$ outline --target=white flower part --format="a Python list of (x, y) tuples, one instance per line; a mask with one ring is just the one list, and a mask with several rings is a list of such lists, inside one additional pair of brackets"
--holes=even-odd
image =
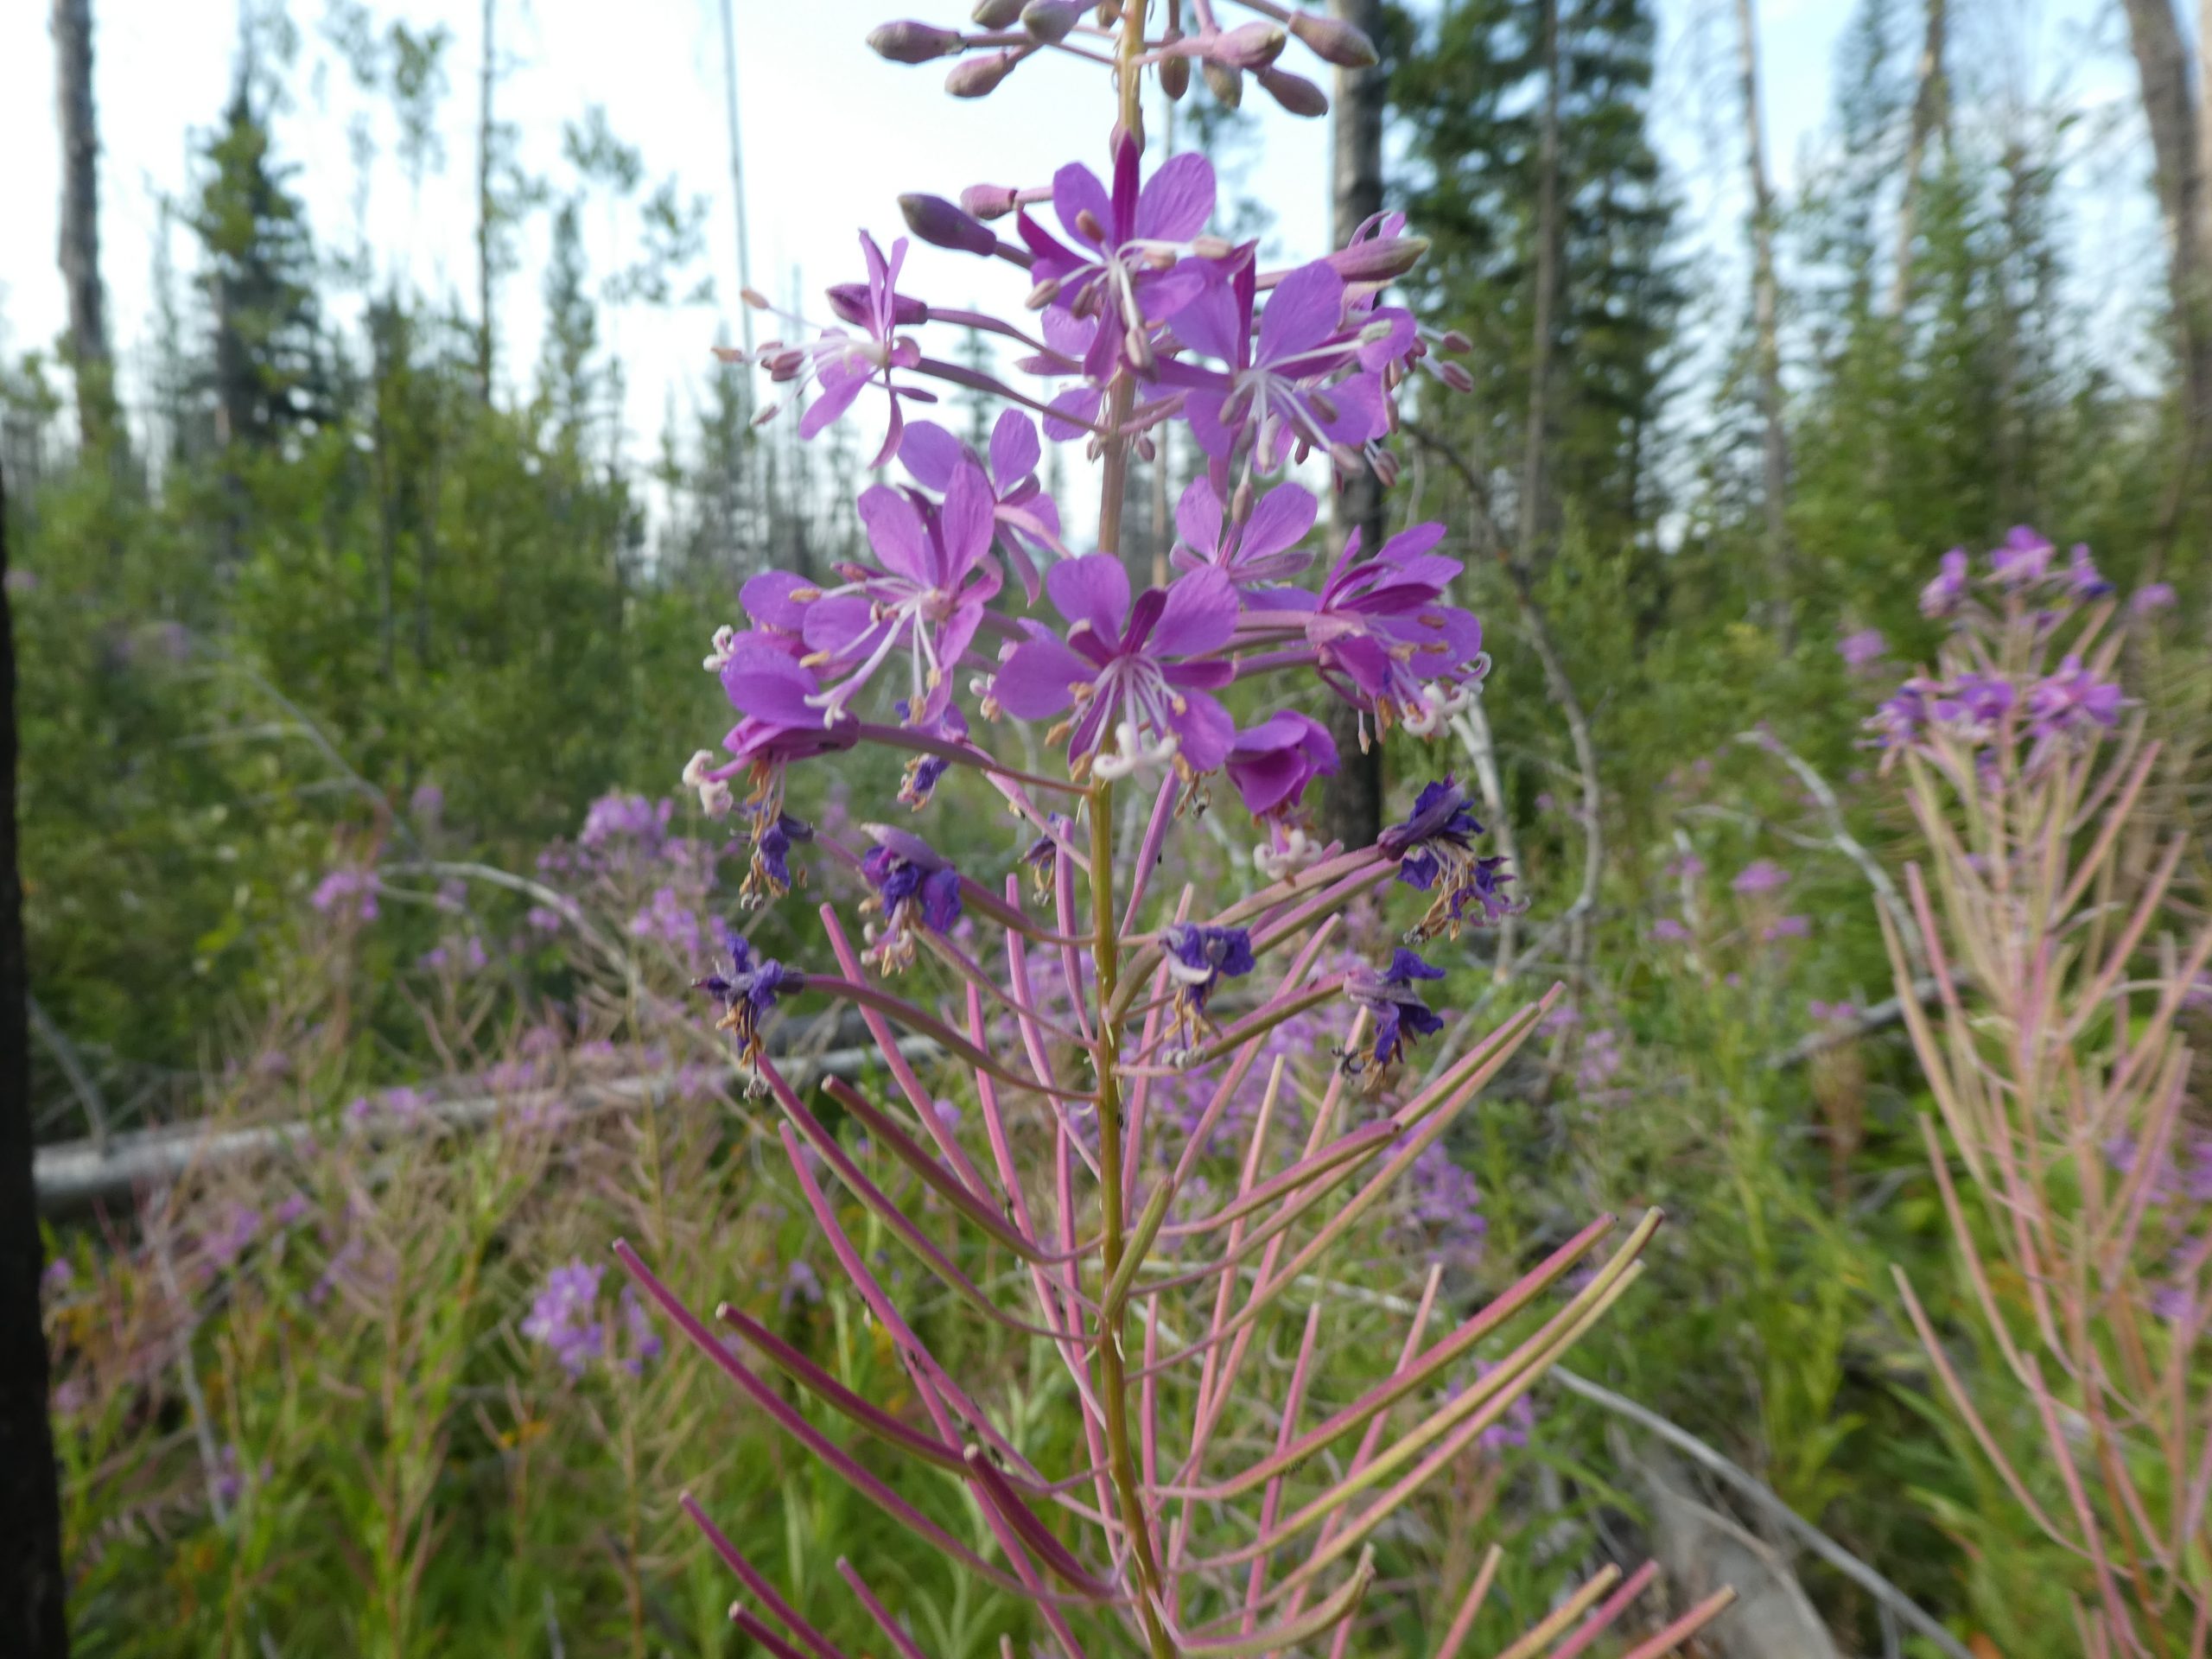
[(716, 759), (712, 751), (702, 749), (696, 752), (683, 769), (680, 780), (685, 788), (702, 789), (706, 784), (705, 772)]
[(1471, 703), (1474, 695), (1461, 685), (1447, 685), (1437, 681), (1424, 683), (1420, 689), (1421, 713), (1408, 712), (1402, 721), (1407, 732), (1423, 737), (1433, 735), (1452, 717), (1465, 710)]
[(734, 803), (732, 787), (727, 780), (711, 780), (700, 785), (701, 802), (705, 813), (711, 818), (725, 817), (733, 810)]
[(737, 632), (731, 625), (723, 625), (716, 629), (712, 636), (710, 653), (702, 660), (702, 667), (708, 672), (719, 673), (729, 662)]
[(1323, 849), (1302, 828), (1294, 827), (1278, 832), (1281, 838), (1281, 846), (1263, 842), (1253, 848), (1252, 859), (1256, 868), (1272, 881), (1281, 881), (1303, 872), (1318, 861)]
[(1100, 749), (1093, 758), (1093, 771), (1096, 777), (1110, 781), (1130, 776), (1143, 767), (1166, 766), (1179, 750), (1179, 739), (1170, 733), (1148, 747), (1143, 744), (1134, 721), (1123, 721), (1116, 728), (1116, 750)]

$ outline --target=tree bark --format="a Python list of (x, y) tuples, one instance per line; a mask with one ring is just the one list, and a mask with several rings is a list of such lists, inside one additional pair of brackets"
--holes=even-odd
[(2212, 385), (2212, 333), (2208, 332), (2200, 289), (2203, 237), (2202, 133), (2191, 92), (2189, 53), (2181, 35), (2172, 0), (2125, 0), (2132, 49), (2137, 64), (2143, 107), (2152, 144), (2155, 186), (2167, 235), (2170, 283), (2183, 395), (2192, 433), (2201, 427)]
[(110, 429), (113, 392), (104, 291), (99, 268), (98, 207), (98, 137), (92, 79), (92, 29), (90, 0), (54, 0), (50, 23), (56, 60), (56, 109), (62, 160), (58, 264), (67, 294), (70, 347), (76, 382), (80, 441), (89, 450)]
[(31, 1659), (67, 1659), (58, 1478), (48, 1414), (48, 1360), (40, 1313), (44, 1252), (36, 1217), (29, 1064), (28, 973), (22, 921), (16, 817), (16, 734), (12, 626), (4, 580), (7, 570), (5, 483), (0, 479), (0, 1649)]
[[(1333, 113), (1333, 241), (1341, 247), (1364, 220), (1382, 211), (1382, 142), (1388, 87), (1385, 72), (1378, 66), (1363, 69), (1338, 68), (1335, 76)], [(1381, 744), (1363, 748), (1358, 711), (1338, 702), (1330, 709), (1329, 728), (1339, 754), (1340, 772), (1321, 797), (1322, 839), (1341, 841), (1348, 849), (1370, 845), (1382, 830), (1384, 787)], [(1357, 533), (1363, 553), (1370, 557), (1383, 540), (1387, 523), (1381, 483), (1364, 468), (1338, 491), (1334, 502), (1333, 529), (1339, 550)], [(1332, 16), (1379, 39), (1382, 10), (1382, 0), (1330, 0)]]
[(1794, 648), (1795, 579), (1786, 517), (1789, 464), (1781, 380), (1778, 326), (1779, 296), (1774, 252), (1775, 203), (1766, 164), (1758, 77), (1758, 51), (1754, 0), (1737, 0), (1747, 165), (1752, 199), (1753, 303), (1758, 391), (1764, 425), (1763, 484), (1770, 616), (1784, 653)]
[(488, 405), (492, 400), (494, 363), (494, 321), (493, 308), (495, 248), (494, 154), (495, 19), (496, 0), (482, 0), (482, 60), (480, 71), (478, 173), (477, 181), (479, 217), (476, 233), (479, 283), (478, 391), (480, 401)]
[(1561, 248), (1560, 218), (1560, 63), (1557, 0), (1539, 0), (1538, 50), (1545, 81), (1539, 129), (1536, 232), (1530, 306), (1532, 322), (1529, 396), (1517, 521), (1517, 550), (1523, 569), (1533, 572), (1543, 537), (1546, 474), (1551, 419), (1550, 396)]
[(1923, 41), (1916, 72), (1916, 86), (1904, 169), (1904, 178), (1897, 229), (1896, 252), (1890, 308), (1892, 315), (1902, 315), (1910, 298), (1922, 175), (1929, 139), (1940, 131), (1948, 133), (1948, 92), (1946, 67), (1947, 0), (1925, 0)]

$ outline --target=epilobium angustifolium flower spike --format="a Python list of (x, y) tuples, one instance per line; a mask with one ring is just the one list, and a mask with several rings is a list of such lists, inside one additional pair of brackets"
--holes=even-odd
[[(2212, 929), (2173, 887), (2196, 826), (2162, 806), (2152, 781), (2159, 751), (2116, 680), (2126, 626), (2148, 627), (2158, 606), (2119, 606), (2084, 548), (2060, 567), (2050, 541), (2021, 528), (1976, 568), (1962, 550), (1947, 556), (1923, 607), (1955, 622), (1934, 669), (1910, 678), (1870, 723), (1925, 836), (1928, 865), (1908, 865), (1905, 890), (1925, 970), (1886, 908), (1880, 914), (1914, 1046), (1938, 1111), (1922, 1127), (1974, 1304), (2005, 1362), (1993, 1377), (1963, 1378), (1901, 1270), (1897, 1281), (1945, 1392), (2020, 1505), (2077, 1566), (2072, 1591), (2083, 1650), (2112, 1654), (2186, 1651), (2212, 1621), (2212, 1589), (2191, 1564), (2212, 1558), (2203, 1447), (2212, 1444), (2212, 1387), (2202, 1363), (2212, 1305), (2212, 1146), (2183, 1116), (2191, 1057), (2182, 1016), (2202, 992)], [(1926, 970), (1940, 988), (1926, 1009), (1913, 980)]]
[[(899, 200), (916, 237), (1009, 268), (1000, 313), (937, 306), (899, 288), (906, 244), (862, 238), (863, 279), (830, 290), (830, 327), (761, 346), (750, 360), (779, 383), (814, 382), (802, 436), (847, 418), (879, 423), (907, 481), (870, 486), (855, 505), (870, 553), (821, 577), (756, 575), (706, 658), (740, 718), (722, 744), (684, 769), (706, 810), (753, 839), (749, 904), (775, 902), (803, 877), (791, 858), (806, 841), (864, 879), (861, 940), (833, 904), (820, 907), (822, 959), (786, 967), (733, 938), (728, 964), (699, 981), (778, 1113), (791, 1180), (822, 1238), (912, 1380), (910, 1413), (868, 1402), (741, 1309), (710, 1329), (625, 1245), (617, 1250), (640, 1289), (750, 1403), (895, 1525), (1032, 1609), (1045, 1654), (1238, 1655), (1350, 1643), (1393, 1513), (1448, 1468), (1518, 1431), (1530, 1386), (1636, 1278), (1656, 1211), (1601, 1255), (1611, 1217), (1592, 1223), (1479, 1313), (1432, 1329), (1443, 1267), (1480, 1248), (1478, 1199), (1442, 1139), (1559, 995), (1460, 1039), (1418, 1086), (1402, 1060), (1451, 1020), (1443, 956), (1347, 957), (1344, 913), (1401, 882), (1430, 896), (1421, 938), (1497, 920), (1510, 879), (1448, 777), (1373, 847), (1324, 846), (1312, 832), (1309, 787), (1339, 762), (1310, 696), (1351, 702), (1368, 733), (1432, 737), (1481, 685), (1481, 624), (1447, 597), (1462, 568), (1431, 524), (1337, 559), (1319, 588), (1300, 587), (1319, 502), (1289, 469), (1390, 478), (1399, 398), (1466, 341), (1427, 331), (1383, 295), (1425, 248), (1395, 214), (1363, 226), (1346, 247), (1279, 270), (1214, 230), (1215, 178), (1204, 157), (1147, 156), (1140, 93), (1149, 74), (1179, 92), (1195, 60), (1217, 86), (1251, 73), (1290, 108), (1318, 113), (1320, 93), (1282, 65), (1298, 41), (1333, 66), (1372, 63), (1373, 46), (1339, 22), (1259, 0), (1224, 27), (1216, 4), (983, 0), (969, 29), (893, 22), (870, 38), (893, 61), (953, 60), (951, 91), (975, 97), (1046, 60), (1110, 68), (1117, 110), (1099, 167)], [(896, 1272), (847, 1229), (855, 1206), (968, 1315), (1042, 1342), (1070, 1377), (1058, 1461), (1033, 1463), (908, 1318)], [(1306, 1408), (1333, 1308), (1312, 1290), (1332, 1248), (1368, 1227), (1389, 1242), (1448, 1237), (1395, 1365), (1354, 1368), (1349, 1405)], [(867, 1025), (902, 1105), (836, 1084), (841, 1137), (785, 1080), (760, 1039), (772, 1008), (798, 996), (847, 1003)], [(813, 832), (785, 810), (789, 770), (866, 742), (902, 753), (910, 827)], [(1131, 458), (1179, 424), (1204, 461), (1182, 495), (1171, 578), (1139, 589), (1119, 535)], [(1224, 904), (1160, 880), (1173, 836), (1207, 804), (1220, 773), (1249, 812), (1259, 890)], [(746, 1590), (733, 1618), (768, 1651), (836, 1659), (840, 1652), (690, 1503), (686, 1507)], [(935, 803), (965, 772), (1027, 825), (1020, 868), (989, 869)], [(845, 1448), (847, 1427), (963, 1487), (975, 1525), (958, 1536)], [(1096, 537), (1077, 541), (1043, 481), (1043, 442), (1080, 444), (1101, 471)], [(906, 410), (946, 385), (1005, 403), (985, 454)], [(941, 326), (1008, 343), (1039, 398), (931, 344)], [(863, 1573), (840, 1564), (854, 1597), (906, 1659), (925, 1652)], [(965, 1265), (982, 1248), (1018, 1258), (1026, 1298), (984, 1291)], [(1010, 764), (1007, 724), (1046, 721), (1049, 766)], [(1590, 1583), (1583, 1643), (1628, 1605)], [(1289, 1341), (1300, 1357), (1286, 1377), (1254, 1358)], [(950, 1103), (923, 1073), (944, 1065), (965, 1076)], [(1464, 1637), (1486, 1579), (1450, 1620)]]

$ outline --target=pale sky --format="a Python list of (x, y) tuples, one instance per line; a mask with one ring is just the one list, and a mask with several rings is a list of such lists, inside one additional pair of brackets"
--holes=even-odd
[[(783, 296), (798, 266), (817, 320), (823, 284), (860, 274), (855, 226), (887, 238), (900, 230), (894, 196), (912, 188), (953, 195), (969, 181), (1042, 182), (1065, 159), (1098, 157), (1109, 114), (1103, 76), (1086, 64), (1033, 59), (986, 101), (961, 104), (942, 94), (940, 66), (890, 66), (861, 46), (868, 29), (895, 14), (957, 21), (966, 0), (734, 0), (755, 285)], [(707, 250), (721, 305), (657, 312), (633, 306), (602, 313), (602, 339), (626, 362), (632, 452), (654, 444), (667, 410), (695, 404), (718, 327), (736, 335), (734, 251), (717, 0), (501, 0), (500, 116), (520, 125), (525, 167), (562, 181), (561, 125), (599, 103), (615, 133), (642, 151), (650, 180), (671, 173), (714, 202)], [(303, 47), (275, 134), (326, 251), (353, 245), (359, 180), (348, 127), (365, 112), (377, 150), (365, 219), (376, 257), (422, 292), (472, 296), (475, 98), (482, 41), (478, 0), (381, 0), (375, 16), (450, 29), (442, 168), (412, 194), (392, 153), (397, 130), (389, 106), (364, 99), (319, 34), (323, 0), (294, 0)], [(95, 0), (97, 99), (103, 144), (101, 245), (112, 330), (130, 378), (148, 350), (160, 199), (187, 197), (197, 143), (219, 114), (237, 42), (235, 0)], [(2145, 170), (2117, 6), (2087, 0), (1967, 0), (1957, 58), (1973, 73), (2087, 111), (2106, 188), (2080, 207), (2084, 290), (2124, 314), (2157, 278), (2155, 224), (2137, 186)], [(59, 173), (46, 5), (7, 0), (0, 17), (0, 346), (14, 352), (52, 340), (66, 318), (54, 257)], [(1685, 233), (1726, 272), (1739, 268), (1741, 129), (1733, 88), (1733, 7), (1724, 0), (1662, 0), (1658, 135), (1686, 198)], [(1765, 0), (1761, 13), (1770, 152), (1786, 189), (1824, 121), (1847, 0)], [(1268, 107), (1256, 193), (1268, 198), (1284, 251), (1313, 254), (1326, 245), (1326, 122), (1298, 122)], [(1018, 308), (1023, 283), (1012, 268), (919, 248), (903, 286), (947, 302)], [(503, 376), (512, 394), (537, 354), (544, 214), (504, 292)], [(627, 228), (593, 213), (584, 225), (596, 276), (614, 264)], [(173, 252), (188, 272), (190, 235), (178, 227)]]

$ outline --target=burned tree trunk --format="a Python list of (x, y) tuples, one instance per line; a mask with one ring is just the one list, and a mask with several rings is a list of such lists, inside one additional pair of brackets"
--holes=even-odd
[(65, 1659), (67, 1651), (58, 1481), (48, 1414), (48, 1362), (40, 1313), (43, 1259), (34, 1188), (34, 1142), (29, 1071), (28, 974), (22, 919), (16, 823), (16, 729), (12, 630), (4, 580), (7, 571), (5, 486), (0, 479), (0, 1650), (33, 1659)]
[(70, 351), (75, 376), (80, 439), (89, 450), (111, 429), (113, 410), (112, 373), (99, 254), (97, 122), (92, 82), (92, 43), (90, 0), (54, 0), (50, 23), (56, 60), (56, 109), (62, 162), (58, 263), (68, 298)]
[(484, 0), (482, 10), (482, 61), (480, 78), (480, 113), (478, 146), (476, 254), (478, 262), (479, 331), (477, 343), (477, 378), (480, 400), (488, 405), (493, 399), (495, 328), (493, 306), (495, 274), (496, 243), (494, 180), (496, 132), (493, 111), (495, 80), (495, 0)]
[(2195, 448), (2212, 394), (2212, 337), (2202, 293), (2204, 227), (2200, 123), (2191, 94), (2190, 56), (2171, 0), (2125, 0), (2132, 48), (2139, 72), (2142, 104), (2152, 141), (2155, 182), (2168, 242), (2170, 287), (2183, 391)]
[(1904, 185), (1896, 232), (1896, 252), (1890, 309), (1892, 315), (1902, 315), (1910, 299), (1922, 175), (1929, 142), (1938, 132), (1948, 132), (1947, 0), (1925, 0), (1924, 29), (1904, 171)]
[[(1341, 247), (1363, 221), (1382, 210), (1382, 137), (1386, 103), (1386, 73), (1377, 66), (1336, 71), (1333, 111), (1333, 240)], [(1341, 771), (1323, 796), (1321, 831), (1325, 840), (1339, 840), (1354, 848), (1370, 844), (1382, 828), (1383, 781), (1381, 747), (1363, 750), (1358, 711), (1339, 703), (1330, 710), (1330, 729), (1339, 755)], [(1336, 496), (1333, 529), (1339, 549), (1357, 532), (1363, 552), (1370, 557), (1383, 539), (1386, 524), (1381, 482), (1363, 467)], [(1332, 14), (1376, 39), (1382, 19), (1382, 0), (1332, 0)]]

